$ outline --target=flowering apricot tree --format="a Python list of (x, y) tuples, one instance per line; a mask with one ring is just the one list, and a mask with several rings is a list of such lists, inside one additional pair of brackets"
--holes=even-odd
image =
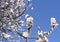
[[(17, 40), (14, 40), (12, 39), (14, 35), (18, 35), (17, 38), (19, 38), (20, 39), (20, 36), (26, 40), (26, 42), (28, 42), (28, 39), (31, 39), (32, 38), (37, 40), (35, 42), (48, 42), (48, 40), (46, 36), (48, 36), (58, 26), (58, 23), (57, 23), (55, 18), (51, 18), (51, 27), (49, 31), (46, 32), (44, 32), (40, 29), (40, 27), (38, 27), (38, 32), (37, 31), (38, 35), (34, 37), (34, 36), (30, 36), (30, 29), (31, 29), (31, 27), (33, 27), (33, 21), (34, 20), (33, 17), (30, 16), (29, 14), (25, 14), (25, 13), (28, 9), (30, 7), (31, 4), (31, 0), (0, 0), (0, 42), (4, 42), (3, 39), (8, 39), (9, 41), (7, 41), (7, 42), (21, 42)], [(27, 29), (27, 31), (21, 32), (23, 29), (24, 26), (26, 26)], [(26, 19), (26, 21), (23, 21), (23, 19), (22, 18)], [(33, 9), (33, 7), (31, 9)], [(5, 42), (6, 42), (6, 41)]]

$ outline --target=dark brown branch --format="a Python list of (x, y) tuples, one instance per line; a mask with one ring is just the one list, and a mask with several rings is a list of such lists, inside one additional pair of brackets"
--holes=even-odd
[(39, 37), (37, 36), (32, 36), (28, 37), (28, 39), (37, 39)]
[(28, 38), (27, 37), (26, 42), (28, 42)]

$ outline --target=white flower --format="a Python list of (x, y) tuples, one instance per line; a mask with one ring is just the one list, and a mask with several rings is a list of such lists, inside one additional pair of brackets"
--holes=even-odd
[(9, 9), (11, 10), (9, 11), (13, 13), (13, 9)]
[(44, 35), (44, 38), (39, 38), (35, 41), (38, 42), (48, 42), (48, 40)]
[(29, 37), (29, 33), (27, 32), (23, 32), (23, 36), (25, 37)]
[(48, 40), (46, 36), (45, 35), (43, 40), (47, 40), (45, 41), (48, 42)]
[(49, 32), (44, 32), (45, 37), (47, 35), (49, 35)]
[(54, 26), (55, 29), (59, 24), (57, 23), (51, 25)]
[(14, 24), (10, 26), (10, 29), (14, 31), (16, 30), (16, 25)]
[(23, 1), (25, 0), (20, 0), (20, 4), (23, 6), (24, 6), (24, 2)]
[(51, 25), (54, 29), (55, 28), (60, 24), (56, 23), (56, 19), (55, 18), (51, 18)]
[(28, 24), (26, 24), (27, 28), (31, 28), (33, 25), (33, 18), (31, 17), (27, 17), (26, 23)]
[(55, 18), (51, 18), (51, 26), (54, 22), (54, 25), (56, 23), (56, 19)]
[(4, 5), (1, 5), (1, 7), (4, 7)]
[(33, 22), (33, 18), (32, 17), (28, 17), (30, 18), (27, 18), (27, 22)]
[(10, 38), (12, 36), (3, 32), (1, 36), (5, 38)]
[(38, 29), (38, 35), (44, 36), (43, 35), (43, 31), (39, 31)]
[(15, 26), (16, 25), (11, 25), (11, 28), (14, 28)]
[(11, 25), (11, 22), (9, 22), (9, 25)]
[(33, 18), (27, 14), (26, 16), (25, 14), (25, 18), (28, 20), (25, 21), (29, 22), (33, 22)]
[(4, 3), (7, 5), (8, 5), (8, 2)]
[(26, 18), (30, 15), (26, 14), (25, 17)]
[(39, 37), (37, 41), (36, 39), (36, 42), (42, 42), (44, 41), (40, 38)]

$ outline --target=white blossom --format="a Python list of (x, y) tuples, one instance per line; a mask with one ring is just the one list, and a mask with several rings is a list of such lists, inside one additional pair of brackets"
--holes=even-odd
[(30, 18), (27, 18), (28, 23), (29, 22), (33, 22), (33, 18), (32, 17), (28, 17)]
[(26, 23), (27, 28), (29, 28), (30, 29), (33, 25), (33, 18), (27, 14), (26, 16), (25, 14), (26, 21), (27, 25)]
[(29, 37), (29, 33), (27, 32), (23, 32), (23, 36), (25, 37)]
[(44, 34), (45, 36), (51, 34), (48, 32), (44, 32)]
[(3, 32), (1, 35), (2, 37), (6, 38), (10, 38), (12, 36)]
[(13, 13), (13, 9), (9, 9), (11, 10), (9, 11)]
[(9, 25), (11, 25), (11, 22), (9, 22)]
[(55, 29), (59, 24), (57, 22), (56, 24), (52, 24), (54, 27)]
[(43, 31), (39, 31), (38, 29), (38, 35), (44, 36), (43, 35)]
[(8, 2), (4, 3), (7, 5), (8, 5)]
[(51, 18), (51, 25), (54, 29), (55, 28), (60, 24), (57, 23), (55, 18)]
[(52, 24), (52, 23), (56, 23), (56, 19), (55, 18), (51, 18), (51, 26)]
[(23, 1), (25, 0), (20, 0), (20, 5), (23, 6), (24, 6), (24, 2)]
[(25, 17), (26, 18), (30, 15), (26, 14)]
[(46, 40), (44, 41), (48, 42), (48, 40), (46, 36), (45, 35), (43, 40)]
[(11, 28), (14, 28), (15, 26), (16, 25), (11, 25)]
[(48, 40), (44, 35), (44, 38), (39, 38), (35, 41), (38, 42), (48, 42)]
[(39, 38), (35, 41), (38, 42), (42, 42), (44, 41), (40, 38)]
[(14, 31), (17, 30), (16, 25), (14, 24), (12, 25), (11, 25), (10, 29)]
[(27, 14), (26, 13), (25, 18), (26, 18), (28, 22), (33, 22), (33, 18)]

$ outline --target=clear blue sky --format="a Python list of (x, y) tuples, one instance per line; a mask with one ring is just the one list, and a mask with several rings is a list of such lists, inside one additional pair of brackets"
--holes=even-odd
[[(27, 12), (34, 18), (34, 26), (31, 30), (31, 32), (34, 32), (32, 33), (30, 34), (32, 35), (37, 35), (37, 26), (40, 25), (42, 30), (45, 31), (49, 30), (51, 26), (50, 25), (50, 19), (51, 17), (55, 17), (58, 23), (60, 24), (60, 0), (32, 0), (33, 5), (34, 9), (33, 11), (31, 10)], [(49, 42), (60, 42), (60, 25), (52, 32), (53, 33), (48, 36)], [(32, 40), (29, 41), (31, 42), (35, 42), (34, 39)]]
[[(34, 25), (31, 30), (31, 36), (37, 36), (37, 28), (38, 30), (37, 26), (40, 25), (42, 30), (44, 31), (48, 31), (49, 30), (51, 26), (50, 25), (50, 19), (51, 17), (55, 17), (58, 23), (60, 24), (60, 0), (32, 0), (32, 4), (34, 5), (32, 5), (34, 8), (34, 10), (32, 10), (30, 9), (27, 13), (33, 17), (34, 19)], [(60, 25), (51, 33), (53, 34), (51, 34), (47, 37), (49, 40), (49, 42), (60, 42)], [(35, 42), (35, 39), (31, 39), (31, 41), (29, 38), (29, 42)], [(25, 40), (20, 39), (21, 42), (25, 42)], [(19, 38), (14, 38), (17, 39)], [(5, 42), (7, 42), (6, 40)]]

